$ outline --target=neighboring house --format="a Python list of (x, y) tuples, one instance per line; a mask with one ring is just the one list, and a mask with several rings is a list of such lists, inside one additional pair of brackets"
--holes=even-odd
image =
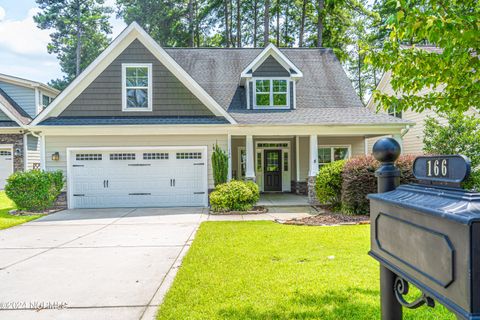
[(59, 92), (55, 89), (38, 82), (23, 79), (3, 74), (0, 74), (0, 190), (4, 188), (6, 180), (14, 171), (40, 168), (40, 149), (39, 140), (34, 133), (30, 132), (27, 127), (30, 122), (45, 108), (46, 108)]
[(229, 178), (256, 180), (263, 192), (284, 192), (309, 193), (313, 202), (313, 182), (321, 164), (367, 153), (365, 139), (385, 135), (398, 136), (410, 122), (387, 115), (377, 114), (363, 107), (334, 52), (329, 49), (278, 49), (272, 44), (264, 49), (250, 48), (209, 49), (205, 48), (162, 48), (134, 22), (122, 32), (99, 57), (62, 92), (30, 125), (42, 138), (42, 167), (47, 170), (62, 170), (66, 173), (68, 207), (75, 208), (158, 206), (208, 206), (208, 192), (214, 188), (210, 157), (215, 143), (229, 152)]
[[(379, 113), (387, 114), (416, 124), (415, 125), (407, 127), (402, 136), (402, 153), (407, 154), (415, 154), (413, 155), (423, 154), (423, 149), (424, 145), (423, 141), (424, 137), (425, 122), (428, 117), (433, 117), (438, 119), (442, 123), (446, 123), (446, 120), (438, 116), (436, 112), (432, 110), (425, 110), (422, 112), (416, 112), (411, 110), (407, 110), (402, 112), (396, 110), (393, 108), (387, 111), (380, 111)], [(377, 87), (380, 92), (390, 95), (396, 95), (391, 85), (391, 72), (387, 71), (382, 77)], [(435, 47), (423, 46), (419, 46), (416, 48), (436, 53), (441, 52), (441, 49)], [(377, 103), (371, 98), (366, 107), (373, 112), (377, 112)], [(373, 145), (378, 138), (368, 139), (369, 149), (371, 151)], [(421, 95), (426, 94), (431, 91), (429, 89), (425, 89), (419, 93)], [(479, 117), (479, 113), (472, 109), (468, 114), (475, 114)]]

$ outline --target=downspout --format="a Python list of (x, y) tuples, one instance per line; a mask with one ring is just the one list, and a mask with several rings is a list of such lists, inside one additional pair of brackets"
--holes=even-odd
[(43, 171), (45, 171), (45, 144), (44, 137), (43, 135), (34, 133), (33, 131), (29, 131), (31, 135), (39, 139), (40, 145), (40, 169)]

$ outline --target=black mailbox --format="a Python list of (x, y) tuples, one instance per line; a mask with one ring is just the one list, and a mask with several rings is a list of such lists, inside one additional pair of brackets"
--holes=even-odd
[[(391, 289), (399, 304), (412, 309), (424, 304), (434, 306), (434, 300), (442, 304), (462, 319), (480, 319), (480, 194), (460, 189), (460, 183), (469, 175), (469, 160), (461, 156), (437, 156), (435, 157), (418, 157), (414, 165), (414, 172), (420, 184), (402, 185), (392, 191), (369, 195), (371, 206), (371, 251), (368, 253), (394, 276), (393, 288), (384, 288), (386, 282), (389, 287), (393, 283), (383, 278), (382, 290), (387, 291)], [(382, 318), (387, 319), (401, 319), (401, 307), (395, 311), (394, 303), (382, 294)], [(419, 300), (409, 303), (403, 299), (403, 295), (408, 292), (408, 282), (418, 287), (424, 294)], [(380, 178), (382, 173), (380, 169), (376, 174)]]

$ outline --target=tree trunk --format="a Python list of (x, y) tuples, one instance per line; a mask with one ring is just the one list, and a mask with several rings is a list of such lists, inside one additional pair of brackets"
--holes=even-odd
[(198, 16), (198, 2), (196, 1), (194, 2), (194, 6), (195, 20), (194, 18), (195, 24), (195, 30), (196, 46), (199, 47), (201, 46), (200, 39), (200, 28)]
[(229, 19), (229, 11), (228, 6), (229, 0), (224, 0), (224, 7), (225, 25), (225, 36), (226, 46), (227, 48), (230, 47), (230, 42)]
[(241, 9), (241, 1), (239, 0), (237, 0), (237, 18), (236, 16), (237, 22), (237, 27), (236, 25), (237, 33), (237, 47), (241, 47)]
[(362, 58), (360, 52), (360, 47), (359, 45), (357, 49), (358, 51), (358, 80), (359, 94), (362, 104), (364, 104), (363, 94), (361, 76), (362, 76), (361, 72), (362, 66)]
[(304, 32), (305, 24), (306, 10), (307, 0), (303, 0), (301, 16), (300, 32), (299, 37), (299, 47), (303, 47), (304, 43)]
[(257, 46), (258, 27), (258, 17), (257, 19), (258, 11), (258, 0), (254, 0), (254, 21), (253, 40), (253, 47), (256, 48)]
[(269, 15), (270, 7), (270, 0), (265, 0), (265, 4), (264, 23), (264, 45), (265, 47), (268, 46), (269, 42), (269, 25), (270, 19)]
[(317, 47), (322, 47), (323, 43), (323, 31), (324, 27), (323, 22), (323, 12), (325, 1), (326, 0), (318, 0), (318, 12), (317, 31)]
[(81, 60), (82, 42), (82, 38), (81, 40), (82, 34), (81, 13), (81, 2), (78, 0), (76, 1), (77, 11), (76, 22), (77, 32), (76, 36), (77, 36), (76, 57), (76, 76), (80, 75), (81, 69)]
[(277, 9), (276, 14), (276, 46), (279, 47), (280, 47), (280, 0), (277, 0), (277, 4), (276, 5)]
[(289, 2), (287, 1), (285, 5), (285, 13), (284, 32), (284, 46), (287, 47), (290, 45), (289, 40), (288, 42), (289, 34), (288, 35), (289, 27)]
[(189, 0), (188, 5), (188, 23), (189, 37), (189, 41), (188, 43), (189, 47), (194, 47), (195, 36), (194, 21), (194, 5), (193, 1), (195, 0)]
[(229, 11), (230, 15), (230, 24), (229, 28), (230, 36), (230, 42), (232, 47), (236, 46), (235, 45), (235, 43), (233, 33), (233, 0), (230, 0), (230, 7)]

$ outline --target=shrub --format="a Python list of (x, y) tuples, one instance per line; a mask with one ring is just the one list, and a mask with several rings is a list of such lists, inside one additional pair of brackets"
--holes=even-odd
[(214, 181), (214, 185), (216, 186), (223, 183), (227, 183), (228, 171), (228, 154), (216, 144), (215, 144), (213, 148), (212, 159), (212, 165)]
[[(379, 162), (374, 159), (373, 156), (363, 156), (347, 160), (342, 173), (342, 187), (341, 192), (342, 212), (349, 214), (369, 214), (369, 201), (367, 197), (368, 194), (377, 192), (377, 179), (375, 173), (379, 166)], [(401, 173), (400, 184), (416, 183), (412, 170), (413, 162), (416, 156), (412, 155), (401, 155), (396, 163)]]
[(346, 160), (339, 160), (322, 166), (316, 178), (315, 187), (316, 194), (318, 199), (320, 203), (326, 204), (330, 204), (334, 210), (339, 210), (341, 206), (342, 173)]
[(64, 183), (63, 174), (61, 171), (51, 172), (47, 172), (36, 170), (24, 172), (15, 172), (8, 178), (5, 188), (6, 195), (14, 202), (19, 210), (32, 211), (42, 211), (52, 206), (54, 202), (63, 189)]
[(210, 202), (212, 210), (216, 212), (233, 211), (245, 211), (250, 210), (259, 198), (259, 190), (257, 185), (253, 182), (246, 182), (235, 180), (226, 183), (218, 185), (215, 190), (210, 195)]

